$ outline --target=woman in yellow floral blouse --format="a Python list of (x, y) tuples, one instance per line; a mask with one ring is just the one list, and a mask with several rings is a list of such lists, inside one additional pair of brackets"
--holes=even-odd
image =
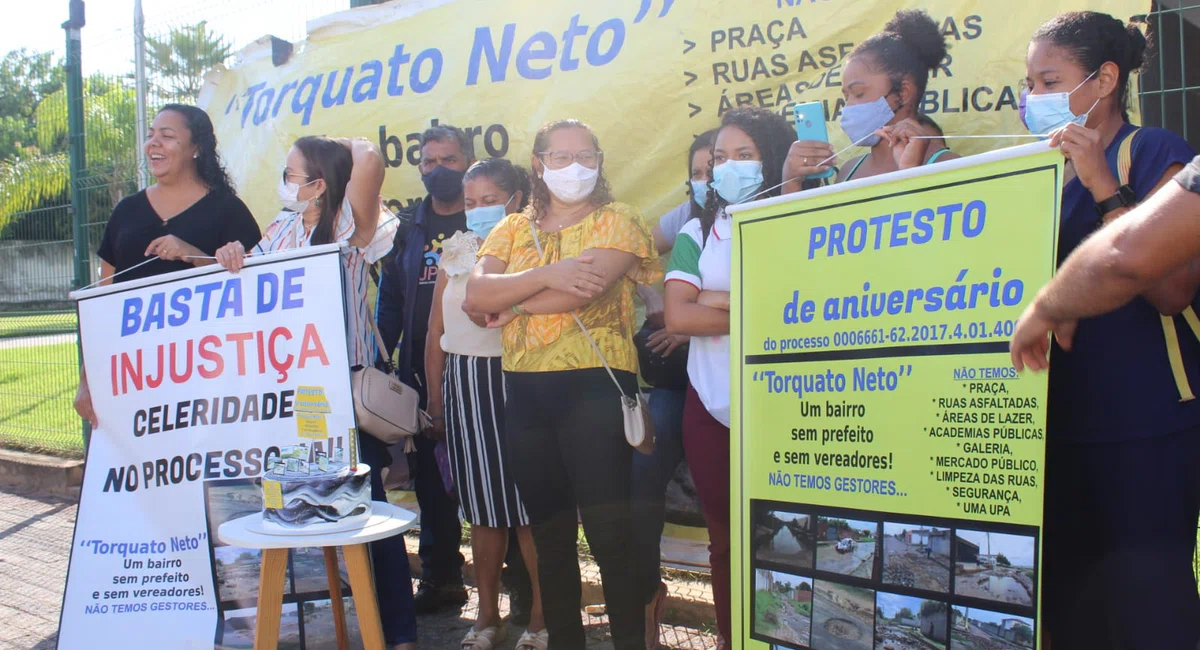
[(586, 643), (578, 606), (581, 594), (576, 548), (577, 508), (601, 573), (615, 650), (645, 649), (642, 582), (627, 554), (634, 544), (630, 500), (632, 449), (624, 439), (620, 396), (595, 349), (572, 316), (573, 311), (591, 334), (627, 395), (637, 393), (637, 355), (632, 339), (637, 329), (634, 300), (636, 285), (655, 282), (662, 276), (651, 234), (634, 208), (613, 201), (603, 173), (602, 155), (597, 138), (587, 126), (573, 119), (546, 124), (536, 136), (531, 164), (534, 171), (531, 206), (497, 224), (479, 251), (479, 261), (468, 284), (464, 310), (485, 314), (490, 327), (503, 327), (503, 361), (507, 393), (508, 458), (533, 526), (545, 618), (552, 648), (582, 648)]

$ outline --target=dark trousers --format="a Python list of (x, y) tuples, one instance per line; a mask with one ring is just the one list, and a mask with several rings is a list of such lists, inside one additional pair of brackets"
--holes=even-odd
[(643, 602), (648, 604), (656, 594), (660, 583), (661, 545), (665, 516), (665, 495), (667, 486), (684, 457), (682, 434), (682, 418), (686, 391), (656, 388), (651, 391), (649, 405), (656, 436), (655, 452), (650, 455), (633, 453), (633, 481), (632, 492), (635, 541), (642, 575), (644, 579)]
[(684, 448), (703, 511), (710, 540), (709, 548), (714, 601), (719, 634), (731, 643), (730, 525), (730, 430), (710, 415), (693, 387), (689, 386), (683, 416), (683, 434)]
[(409, 454), (409, 464), (415, 479), (415, 491), (420, 510), (420, 533), (418, 553), (422, 564), (422, 580), (437, 585), (459, 585), (463, 583), (462, 568), (464, 561), (460, 548), (462, 534), (456, 499), (446, 491), (434, 452), (437, 442), (422, 435), (414, 437), (416, 451)]
[[(417, 629), (409, 561), (403, 534), (370, 543), (369, 547), (371, 556), (376, 590), (385, 641), (389, 645), (417, 642)], [(372, 501), (387, 501), (381, 471), (390, 465), (391, 457), (385, 444), (369, 434), (363, 433), (359, 435), (359, 447), (362, 460), (371, 467), (371, 487)]]
[[(508, 436), (508, 460), (529, 514), (538, 553), (539, 579), (551, 650), (583, 650), (586, 642), (581, 616), (581, 587), (577, 545), (578, 522), (580, 517), (593, 555), (599, 566), (615, 650), (644, 650), (644, 600), (637, 562), (630, 562), (629, 554), (634, 545), (631, 506), (631, 470), (633, 450), (624, 439), (620, 395), (603, 368), (556, 372), (506, 373), (507, 389), (506, 417)], [(635, 374), (615, 371), (627, 395), (638, 390)]]
[(1194, 650), (1200, 640), (1200, 599), (1192, 567), (1197, 535), (1197, 517), (1200, 506), (1200, 426), (1165, 436), (1107, 444), (1047, 444), (1043, 567), (1044, 584), (1043, 620), (1054, 650)]

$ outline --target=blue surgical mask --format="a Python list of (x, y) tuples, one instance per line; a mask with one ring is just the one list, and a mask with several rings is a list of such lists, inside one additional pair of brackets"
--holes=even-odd
[(873, 132), (885, 126), (895, 118), (895, 114), (888, 103), (886, 95), (875, 101), (856, 105), (848, 105), (843, 108), (840, 120), (840, 126), (852, 143), (866, 147), (871, 147), (878, 143), (880, 139), (878, 135), (873, 135)]
[(730, 204), (738, 204), (752, 197), (759, 189), (764, 181), (761, 161), (727, 161), (714, 167), (712, 186), (721, 197)]
[(701, 209), (705, 209), (709, 184), (708, 180), (691, 180), (692, 195), (695, 202)]
[(1071, 92), (1063, 93), (1026, 94), (1023, 99), (1024, 107), (1022, 118), (1029, 131), (1034, 135), (1044, 136), (1071, 123), (1085, 126), (1089, 116), (1099, 99), (1083, 115), (1075, 115), (1070, 108), (1070, 96), (1097, 73), (1093, 72)]
[(466, 224), (469, 229), (482, 239), (486, 239), (491, 231), (507, 214), (507, 205), (514, 198), (510, 196), (506, 203), (489, 206), (478, 207), (466, 210)]

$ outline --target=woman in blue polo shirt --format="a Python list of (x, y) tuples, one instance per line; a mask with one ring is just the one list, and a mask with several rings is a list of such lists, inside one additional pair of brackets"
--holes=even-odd
[[(1200, 388), (1200, 346), (1183, 320), (1159, 316), (1178, 313), (1193, 301), (1198, 280), (1188, 268), (1114, 313), (1081, 321), (1070, 353), (1056, 347), (1052, 354), (1047, 441), (1043, 621), (1055, 650), (1195, 648), (1200, 637), (1200, 601), (1191, 565), (1197, 532), (1197, 461), (1200, 457), (1200, 400), (1191, 399), (1193, 387)], [(1077, 12), (1060, 15), (1043, 25), (1032, 38), (1027, 57), (1027, 94), (1022, 100), (1024, 122), (1033, 134), (1048, 135), (1068, 160), (1062, 200), (1059, 258), (1062, 262), (1083, 240), (1168, 182), (1195, 154), (1183, 139), (1162, 129), (1135, 127), (1128, 122), (1129, 76), (1143, 65), (1147, 41), (1139, 30), (1103, 13)]]

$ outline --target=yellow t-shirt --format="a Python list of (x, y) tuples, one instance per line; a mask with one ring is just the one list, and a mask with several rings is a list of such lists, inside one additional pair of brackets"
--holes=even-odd
[[(576, 224), (553, 234), (537, 230), (525, 213), (512, 213), (495, 226), (477, 256), (493, 256), (507, 263), (506, 273), (514, 273), (576, 257), (589, 249), (615, 249), (635, 255), (640, 261), (606, 293), (576, 312), (595, 340), (612, 368), (638, 373), (638, 362), (633, 337), (638, 327), (635, 302), (636, 284), (648, 284), (658, 281), (662, 275), (651, 233), (638, 212), (630, 206), (614, 202), (600, 208)], [(507, 372), (543, 372), (603, 367), (602, 362), (569, 313), (519, 316), (503, 328), (503, 367)], [(545, 256), (540, 261), (533, 238), (536, 231)]]

